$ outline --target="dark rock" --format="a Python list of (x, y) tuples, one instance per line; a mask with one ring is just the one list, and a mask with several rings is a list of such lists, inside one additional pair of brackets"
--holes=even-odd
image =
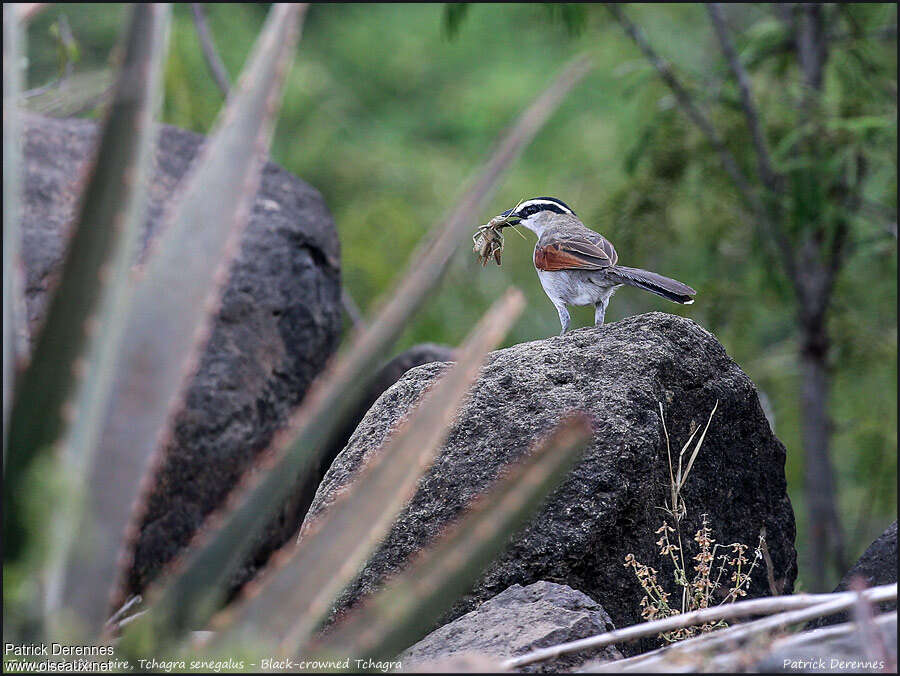
[(326, 471), (334, 458), (342, 451), (361, 420), (380, 396), (411, 368), (428, 363), (454, 361), (455, 353), (451, 347), (432, 343), (422, 343), (414, 346), (400, 353), (381, 367), (369, 387), (364, 398), (338, 437), (337, 441), (330, 451), (323, 459), (323, 466)]
[[(268, 162), (211, 336), (187, 396), (187, 406), (177, 417), (174, 441), (158, 474), (138, 543), (129, 585), (139, 591), (177, 551), (187, 543), (205, 516), (215, 509), (300, 400), (337, 345), (341, 328), (339, 241), (330, 215), (318, 191), (278, 166)], [(96, 142), (98, 125), (92, 121), (53, 119), (30, 115), (26, 118), (24, 240), (28, 316), (33, 330), (44, 313), (48, 288), (60, 267), (81, 184)], [(159, 134), (141, 257), (160, 225), (162, 213), (204, 139), (200, 135), (163, 125)], [(277, 522), (270, 525), (252, 563), (243, 568), (238, 578), (247, 579), (260, 561), (295, 532), (302, 515), (287, 506)]]
[(326, 472), (337, 455), (343, 450), (352, 434), (369, 409), (385, 390), (390, 387), (411, 368), (428, 363), (450, 361), (454, 359), (454, 350), (448, 346), (430, 343), (423, 343), (412, 347), (397, 355), (381, 367), (370, 384), (364, 397), (341, 431), (337, 435), (335, 441), (323, 454), (320, 460), (300, 489), (295, 493), (296, 511), (299, 515), (298, 522), (304, 517)]
[[(565, 585), (542, 581), (524, 587), (516, 584), (481, 605), (476, 609), (431, 633), (399, 656), (404, 670), (413, 669), (421, 663), (442, 660), (463, 653), (476, 653), (497, 661), (525, 654), (534, 650), (603, 633), (615, 628), (603, 608), (588, 596)], [(623, 656), (613, 645), (601, 649), (571, 654), (518, 669), (524, 672), (556, 672), (574, 669), (588, 660), (617, 660)]]
[[(855, 579), (859, 579), (867, 587), (897, 583), (898, 577), (897, 523), (895, 520), (866, 550), (859, 559), (844, 576), (834, 591), (839, 592), (851, 590)], [(815, 619), (808, 624), (808, 629), (847, 622), (850, 618), (846, 611), (838, 614)], [(897, 609), (896, 602), (884, 602), (879, 604), (882, 612)]]
[[(600, 602), (619, 628), (640, 622), (641, 588), (632, 571), (622, 565), (627, 553), (660, 570), (663, 585), (674, 591), (670, 568), (655, 544), (667, 495), (669, 471), (658, 403), (663, 402), (674, 455), (696, 425), (704, 424), (718, 399), (718, 409), (683, 493), (687, 508), (683, 534), (689, 543), (705, 512), (719, 543), (743, 542), (753, 548), (764, 525), (776, 584), (790, 594), (796, 574), (795, 525), (784, 476), (785, 450), (768, 426), (753, 384), (710, 333), (688, 319), (659, 313), (649, 313), (535, 342), (516, 345), (490, 354), (468, 401), (459, 414), (440, 455), (382, 545), (336, 606), (340, 612), (377, 588), (385, 576), (397, 570), (491, 484), (505, 464), (517, 460), (570, 409), (586, 411), (593, 420), (595, 439), (579, 463), (526, 528), (513, 538), (505, 551), (439, 624), (448, 623), (511, 585), (546, 580), (570, 585)], [(382, 442), (424, 390), (447, 366), (432, 364), (412, 369), (376, 402), (324, 477), (307, 519), (315, 518)], [(765, 568), (756, 570), (748, 596), (769, 595)]]

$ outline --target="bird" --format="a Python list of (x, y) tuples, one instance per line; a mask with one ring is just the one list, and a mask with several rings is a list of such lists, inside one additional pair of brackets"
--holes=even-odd
[(594, 304), (595, 309), (595, 326), (603, 325), (608, 304), (617, 289), (624, 285), (640, 288), (677, 303), (691, 304), (697, 291), (681, 282), (647, 270), (619, 265), (617, 253), (611, 242), (597, 232), (585, 226), (572, 209), (562, 201), (553, 197), (537, 197), (522, 201), (515, 207), (503, 212), (495, 220), (503, 227), (522, 225), (539, 237), (534, 249), (533, 262), (543, 289), (557, 310), (561, 326), (560, 336), (570, 328), (570, 316), (566, 305), (582, 306)]

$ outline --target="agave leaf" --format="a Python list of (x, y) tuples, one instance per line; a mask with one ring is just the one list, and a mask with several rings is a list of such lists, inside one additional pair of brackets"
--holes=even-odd
[[(25, 35), (15, 3), (4, 3), (3, 8), (3, 239), (2, 245), (3, 283), (3, 355), (2, 359), (3, 415), (3, 429), (7, 430), (17, 364), (23, 360), (27, 346), (27, 322), (25, 314), (23, 273), (20, 249), (22, 241), (21, 227), (22, 171), (22, 127), (20, 110), (24, 62), (23, 58)], [(3, 436), (3, 456), (5, 465), (7, 446), (7, 434)]]
[(295, 5), (273, 6), (237, 89), (220, 116), (213, 133), (199, 153), (155, 243), (146, 266), (135, 281), (112, 390), (113, 394), (90, 484), (104, 488), (91, 494), (89, 507), (95, 532), (84, 548), (93, 550), (93, 556), (73, 559), (67, 571), (65, 604), (74, 607), (95, 631), (102, 628), (108, 609), (100, 590), (108, 590), (116, 572), (117, 554), (128, 537), (129, 508), (141, 488), (140, 479), (150, 457), (157, 460), (168, 434), (172, 412), (178, 407), (187, 378), (193, 371), (213, 317), (230, 262), (233, 257), (257, 189), (286, 72), (294, 52), (301, 8)]
[(301, 649), (302, 655), (361, 658), (388, 659), (418, 640), (451, 604), (474, 583), (487, 565), (504, 549), (512, 535), (530, 518), (550, 492), (555, 489), (578, 459), (591, 434), (590, 421), (582, 414), (571, 414), (523, 460), (507, 469), (503, 476), (469, 508), (459, 521), (414, 560), (409, 567), (366, 600), (320, 640)]
[(19, 18), (26, 23), (34, 18), (45, 9), (47, 8), (50, 3), (15, 3), (14, 8), (18, 10)]
[(73, 117), (99, 107), (110, 99), (113, 92), (115, 73), (111, 68), (104, 67), (94, 70), (74, 73), (62, 84), (57, 84), (46, 91), (26, 99), (25, 106), (30, 111), (52, 117)]
[[(448, 218), (433, 229), (426, 244), (413, 253), (408, 270), (373, 320), (353, 330), (347, 350), (317, 379), (287, 427), (274, 441), (267, 457), (273, 458), (269, 468), (235, 491), (225, 512), (209, 517), (205, 535), (173, 564), (165, 590), (149, 594), (160, 599), (166, 609), (158, 616), (150, 612), (155, 622), (134, 623), (132, 645), (146, 647), (154, 640), (147, 634), (137, 635), (141, 625), (151, 624), (177, 635), (204, 626), (216, 608), (212, 600), (218, 597), (200, 588), (186, 589), (183, 579), (203, 579), (202, 571), (216, 571), (215, 580), (223, 579), (238, 567), (251, 548), (258, 529), (277, 512), (290, 492), (304, 476), (359, 403), (375, 371), (370, 367), (394, 342), (443, 275), (453, 255), (497, 181), (575, 85), (594, 66), (591, 57), (580, 57), (569, 64), (522, 114), (459, 200)], [(192, 599), (207, 598), (205, 605), (184, 602), (184, 594), (190, 591)]]
[[(106, 353), (115, 352), (118, 336), (103, 336), (99, 329), (108, 329), (109, 303), (119, 294), (111, 276), (123, 280), (129, 264), (143, 206), (142, 164), (146, 164), (154, 95), (159, 83), (146, 75), (161, 59), (161, 34), (169, 11), (161, 7), (143, 7), (135, 10), (126, 37), (127, 52), (120, 75), (115, 100), (109, 111), (96, 152), (93, 171), (83, 191), (66, 259), (33, 355), (16, 388), (9, 423), (8, 456), (4, 475), (8, 546), (14, 553), (22, 541), (15, 499), (25, 471), (37, 457), (53, 448), (79, 413), (84, 412), (85, 396), (98, 396), (94, 389), (97, 375), (89, 370), (96, 362), (95, 347)], [(69, 515), (71, 504), (58, 510)], [(66, 480), (78, 482), (70, 473)]]
[[(109, 188), (121, 191), (120, 211), (114, 214), (110, 227), (119, 231), (119, 239), (103, 274), (104, 285), (98, 309), (91, 321), (96, 325), (84, 358), (83, 376), (72, 402), (74, 413), (63, 437), (60, 459), (68, 482), (79, 490), (72, 496), (77, 502), (55, 511), (51, 539), (55, 553), (47, 576), (45, 612), (56, 611), (62, 599), (65, 570), (76, 565), (79, 557), (89, 557), (82, 565), (90, 565), (98, 554), (89, 548), (71, 548), (82, 510), (83, 494), (91, 474), (90, 469), (111, 391), (116, 360), (123, 335), (131, 292), (129, 273), (138, 250), (147, 201), (148, 176), (156, 134), (154, 120), (161, 99), (163, 62), (166, 51), (170, 7), (165, 4), (138, 4), (133, 7), (129, 25), (124, 37), (123, 57), (96, 160), (96, 180), (117, 182), (98, 192), (88, 191), (87, 196), (109, 199)], [(97, 204), (93, 211), (84, 211), (84, 221), (94, 227), (102, 221), (95, 217)], [(90, 533), (91, 523), (86, 523), (79, 539), (85, 541), (84, 532)], [(109, 174), (109, 168), (118, 168), (122, 173)], [(125, 154), (125, 162), (117, 156)]]
[[(486, 352), (496, 347), (523, 308), (524, 301), (520, 291), (512, 289), (488, 311), (460, 349), (456, 365), (426, 394), (406, 422), (375, 454), (371, 462), (354, 482), (301, 537), (296, 551), (284, 551), (278, 566), (240, 609), (228, 609), (213, 626), (222, 627), (234, 618), (239, 629), (251, 629), (254, 635), (275, 642), (279, 654), (292, 655), (300, 643), (305, 642), (330, 609), (333, 600), (354, 577), (389, 530), (396, 517), (412, 495), (419, 480), (431, 465), (447, 434), (455, 414), (469, 387), (476, 377)], [(222, 634), (218, 643), (230, 641), (228, 634)]]

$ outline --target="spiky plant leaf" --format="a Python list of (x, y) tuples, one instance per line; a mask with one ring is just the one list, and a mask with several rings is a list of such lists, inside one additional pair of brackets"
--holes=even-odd
[[(513, 125), (490, 158), (465, 191), (448, 218), (433, 228), (425, 245), (413, 252), (409, 269), (372, 320), (354, 330), (345, 352), (317, 379), (288, 426), (273, 442), (269, 457), (273, 458), (270, 465), (251, 482), (235, 490), (225, 513), (215, 514), (208, 520), (207, 532), (192, 550), (173, 564), (166, 589), (181, 588), (181, 579), (201, 579), (203, 571), (222, 580), (239, 566), (252, 547), (258, 528), (275, 514), (291, 491), (303, 478), (355, 410), (374, 374), (371, 366), (393, 343), (440, 280), (460, 242), (467, 241), (466, 231), (471, 228), (497, 180), (535, 135), (571, 90), (594, 65), (590, 56), (582, 56), (569, 63)], [(168, 630), (180, 634), (204, 625), (216, 608), (209, 604), (202, 607), (187, 603), (167, 604)], [(125, 643), (145, 649), (153, 645), (152, 633), (140, 628), (152, 622), (136, 622), (125, 636)], [(195, 597), (216, 598), (204, 590), (194, 589)], [(157, 598), (174, 598), (169, 591), (162, 591)]]
[(95, 526), (90, 543), (94, 560), (73, 559), (67, 570), (65, 603), (76, 609), (95, 631), (101, 628), (110, 608), (100, 590), (108, 590), (116, 574), (117, 554), (128, 537), (129, 508), (139, 491), (141, 477), (155, 448), (164, 447), (172, 417), (183, 395), (183, 389), (207, 337), (229, 265), (235, 253), (259, 183), (286, 72), (294, 52), (302, 7), (295, 5), (277, 5), (272, 8), (234, 96), (230, 98), (211, 135), (199, 153), (152, 248), (148, 262), (135, 281), (113, 384), (113, 394), (98, 448), (91, 483), (104, 488), (89, 495), (90, 522)]
[[(162, 54), (162, 33), (169, 14), (165, 6), (136, 7), (124, 39), (126, 48), (114, 99), (102, 131), (90, 177), (85, 185), (64, 265), (31, 359), (15, 390), (7, 439), (9, 454), (4, 477), (7, 556), (15, 557), (23, 539), (16, 498), (26, 469), (42, 454), (54, 447), (68, 428), (85, 411), (86, 397), (98, 396), (101, 409), (106, 399), (96, 388), (105, 378), (91, 370), (101, 357), (107, 363), (117, 347), (119, 334), (103, 334), (117, 318), (108, 314), (117, 310), (115, 281), (122, 285), (133, 253), (144, 204), (143, 166), (148, 161), (153, 103), (159, 83), (152, 69), (158, 70)], [(79, 483), (69, 470), (80, 472), (86, 466), (81, 458), (66, 470), (67, 481)], [(60, 512), (69, 515), (72, 504), (60, 506)], [(95, 426), (99, 410), (92, 411)], [(90, 451), (91, 443), (80, 450)]]
[[(22, 127), (20, 110), (23, 78), (23, 56), (25, 35), (15, 3), (4, 3), (3, 8), (3, 239), (2, 245), (3, 305), (2, 313), (3, 337), (2, 377), (3, 395), (2, 413), (4, 430), (8, 430), (8, 420), (17, 364), (24, 359), (27, 346), (27, 319), (25, 315), (23, 272), (20, 252), (22, 239), (20, 220), (22, 192)], [(3, 436), (3, 456), (5, 465), (7, 446), (7, 434)]]
[[(469, 387), (476, 377), (485, 354), (501, 340), (521, 311), (524, 301), (520, 291), (513, 289), (491, 307), (459, 350), (457, 362), (424, 396), (407, 420), (373, 457), (365, 469), (310, 528), (305, 529), (295, 551), (284, 551), (260, 585), (239, 608), (231, 608), (219, 616), (214, 624), (219, 629), (234, 621), (237, 629), (250, 630), (255, 636), (271, 642), (281, 655), (290, 655), (305, 641), (330, 609), (333, 600), (355, 576), (389, 530), (396, 517), (412, 495), (419, 480), (431, 465), (449, 431), (451, 423)], [(227, 633), (220, 633), (215, 643), (226, 644), (232, 640)]]
[[(98, 309), (93, 318), (92, 338), (85, 352), (82, 380), (72, 401), (74, 415), (63, 436), (60, 459), (67, 481), (76, 488), (75, 504), (61, 505), (54, 515), (51, 539), (55, 555), (47, 575), (45, 609), (49, 614), (57, 610), (65, 594), (63, 587), (65, 571), (79, 565), (92, 565), (98, 554), (90, 547), (71, 548), (76, 532), (80, 544), (90, 543), (91, 523), (79, 523), (96, 447), (108, 402), (132, 290), (129, 275), (132, 262), (137, 255), (147, 202), (147, 184), (156, 134), (154, 120), (161, 99), (163, 62), (166, 51), (170, 6), (163, 4), (140, 4), (134, 6), (124, 39), (123, 58), (101, 139), (96, 166), (121, 166), (120, 185), (123, 212), (115, 215), (113, 226), (120, 231), (115, 250), (103, 273), (104, 287)], [(129, 165), (122, 166), (114, 156), (119, 153), (129, 154)], [(98, 178), (109, 180), (110, 174), (97, 173)], [(69, 580), (81, 587), (84, 580)]]
[(476, 580), (490, 562), (507, 544), (510, 536), (529, 519), (547, 496), (561, 481), (577, 460), (591, 435), (590, 423), (583, 414), (573, 414), (561, 423), (547, 439), (517, 465), (513, 465), (436, 543), (424, 552), (403, 572), (389, 582), (314, 644), (300, 647), (301, 654), (326, 659), (330, 657), (390, 659), (423, 636), (428, 629)]
[(81, 115), (96, 108), (100, 108), (110, 99), (114, 85), (115, 73), (111, 68), (104, 67), (99, 69), (74, 73), (68, 77), (64, 87), (53, 87), (44, 92), (27, 99), (25, 103), (27, 110), (51, 117), (72, 117)]

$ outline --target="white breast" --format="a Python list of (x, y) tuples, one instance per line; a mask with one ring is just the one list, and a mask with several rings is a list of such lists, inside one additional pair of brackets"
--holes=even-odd
[(611, 296), (618, 285), (607, 282), (602, 273), (597, 271), (550, 271), (536, 270), (541, 283), (546, 293), (555, 304), (561, 303), (577, 306), (593, 305)]

